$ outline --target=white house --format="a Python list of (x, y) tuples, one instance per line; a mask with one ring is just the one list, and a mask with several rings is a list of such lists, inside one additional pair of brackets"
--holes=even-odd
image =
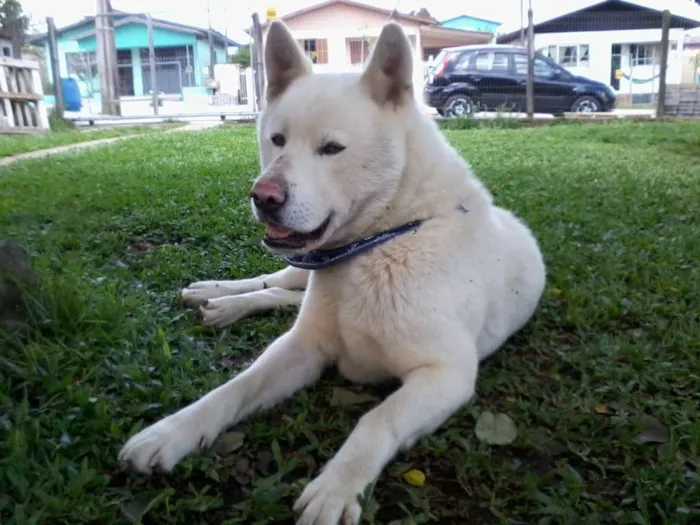
[[(534, 12), (535, 49), (575, 74), (606, 83), (616, 90), (620, 101), (640, 103), (651, 101), (654, 93), (658, 91), (661, 48), (662, 16), (664, 8), (671, 11), (670, 45), (666, 81), (670, 84), (680, 83), (683, 75), (683, 44), (686, 31), (700, 26), (700, 6), (688, 0), (605, 0), (589, 2), (587, 6), (552, 17), (538, 20)], [(499, 43), (512, 43), (520, 40), (520, 29), (497, 38)]]
[[(484, 31), (465, 30), (443, 27), (436, 19), (388, 10), (353, 0), (326, 0), (297, 11), (280, 16), (314, 64), (314, 70), (318, 72), (341, 72), (361, 70), (383, 26), (391, 19), (401, 24), (414, 48), (414, 83), (422, 85), (424, 78), (424, 60), (438, 53), (441, 48), (450, 46), (489, 43), (493, 37), (492, 33)], [(267, 20), (262, 27), (264, 40), (269, 24)], [(421, 90), (416, 90), (419, 97)]]

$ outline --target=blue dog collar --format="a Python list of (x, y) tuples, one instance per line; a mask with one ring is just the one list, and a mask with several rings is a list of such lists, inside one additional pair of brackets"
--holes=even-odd
[(315, 270), (324, 269), (333, 266), (349, 259), (359, 254), (367, 251), (379, 245), (383, 244), (396, 237), (411, 231), (416, 232), (419, 227), (424, 221), (422, 220), (416, 220), (386, 231), (366, 237), (362, 239), (346, 245), (334, 249), (313, 251), (306, 254), (283, 256), (288, 264), (294, 267), (302, 269)]

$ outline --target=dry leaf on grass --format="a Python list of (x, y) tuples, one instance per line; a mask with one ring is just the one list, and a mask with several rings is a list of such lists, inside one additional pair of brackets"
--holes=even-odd
[(493, 413), (489, 411), (485, 411), (480, 415), (475, 427), (475, 433), (478, 439), (491, 445), (507, 445), (512, 443), (517, 437), (517, 427), (511, 418), (505, 414), (501, 413)]

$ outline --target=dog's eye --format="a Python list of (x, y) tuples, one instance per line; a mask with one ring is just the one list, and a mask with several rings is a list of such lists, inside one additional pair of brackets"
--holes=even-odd
[(334, 155), (342, 152), (346, 147), (336, 142), (328, 142), (320, 148), (319, 153), (323, 155)]
[(278, 147), (283, 147), (286, 143), (286, 139), (284, 135), (279, 133), (278, 133), (271, 135), (271, 140), (274, 145)]

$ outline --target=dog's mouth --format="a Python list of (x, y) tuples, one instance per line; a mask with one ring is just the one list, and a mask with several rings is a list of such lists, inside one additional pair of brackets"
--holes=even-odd
[(295, 231), (284, 227), (269, 220), (265, 220), (265, 234), (263, 240), (264, 244), (270, 248), (284, 250), (300, 250), (312, 242), (320, 239), (326, 231), (331, 221), (331, 216), (330, 214), (319, 227), (312, 231), (304, 233)]

